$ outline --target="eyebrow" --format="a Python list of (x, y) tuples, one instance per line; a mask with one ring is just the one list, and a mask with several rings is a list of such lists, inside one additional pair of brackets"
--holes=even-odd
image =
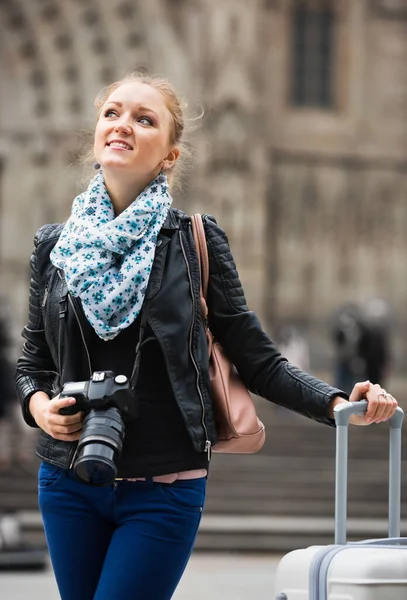
[[(157, 119), (158, 120), (159, 120), (159, 116), (158, 115), (155, 111), (150, 108), (143, 106), (139, 106), (138, 109), (139, 111), (148, 112), (152, 113)], [(107, 104), (113, 104), (119, 106), (117, 107), (122, 107), (123, 105), (121, 102), (117, 101), (112, 101), (110, 100), (105, 103)]]

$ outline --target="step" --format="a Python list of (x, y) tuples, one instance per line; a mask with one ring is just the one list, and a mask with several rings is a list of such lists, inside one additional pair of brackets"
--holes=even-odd
[[(196, 550), (207, 550), (272, 551), (285, 552), (296, 548), (319, 544), (324, 545), (334, 542), (334, 519), (330, 517), (323, 517), (307, 518), (295, 516), (287, 516), (274, 517), (263, 515), (249, 517), (237, 514), (230, 515), (209, 514), (205, 513), (202, 518), (196, 545)], [(348, 518), (348, 537), (349, 541), (387, 537), (387, 519), (372, 519)], [(22, 511), (20, 517), (24, 542), (40, 547), (45, 548), (45, 537), (43, 532), (41, 518), (38, 511)], [(407, 533), (407, 518), (401, 522), (401, 532)]]

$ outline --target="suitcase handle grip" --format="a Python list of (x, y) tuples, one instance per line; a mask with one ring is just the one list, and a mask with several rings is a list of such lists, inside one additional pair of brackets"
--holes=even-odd
[[(350, 417), (353, 414), (363, 414), (367, 411), (368, 402), (365, 400), (354, 402), (350, 402), (337, 404), (334, 409), (334, 413), (335, 421), (337, 426), (345, 425), (348, 426)], [(398, 406), (393, 416), (387, 422), (391, 428), (401, 429), (404, 416), (403, 410)]]
[[(335, 544), (346, 544), (347, 530), (347, 482), (348, 460), (348, 431), (349, 419), (352, 414), (365, 414), (368, 404), (366, 400), (356, 402), (342, 403), (334, 407), (334, 416), (337, 427), (336, 438), (336, 465), (335, 488)], [(393, 416), (388, 422), (390, 430), (389, 449), (389, 537), (394, 538), (400, 536), (400, 512), (401, 490), (401, 430), (404, 414), (404, 411), (398, 406)]]

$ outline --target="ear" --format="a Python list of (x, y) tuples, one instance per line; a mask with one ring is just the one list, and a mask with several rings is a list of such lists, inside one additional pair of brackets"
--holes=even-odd
[(169, 152), (167, 156), (163, 159), (162, 168), (165, 170), (170, 170), (175, 164), (180, 154), (180, 150), (178, 146), (174, 146)]

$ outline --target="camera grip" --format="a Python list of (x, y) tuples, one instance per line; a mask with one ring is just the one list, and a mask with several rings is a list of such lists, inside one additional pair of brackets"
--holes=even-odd
[(80, 410), (77, 406), (76, 404), (73, 405), (64, 407), (59, 410), (59, 414), (64, 415), (73, 415), (79, 412), (80, 412)]
[(63, 407), (59, 410), (59, 414), (64, 415), (73, 415), (79, 412), (80, 412), (79, 400), (77, 396), (76, 395), (71, 393), (65, 392), (62, 390), (59, 395), (59, 399), (70, 398), (75, 398), (76, 401), (75, 404), (70, 405)]

